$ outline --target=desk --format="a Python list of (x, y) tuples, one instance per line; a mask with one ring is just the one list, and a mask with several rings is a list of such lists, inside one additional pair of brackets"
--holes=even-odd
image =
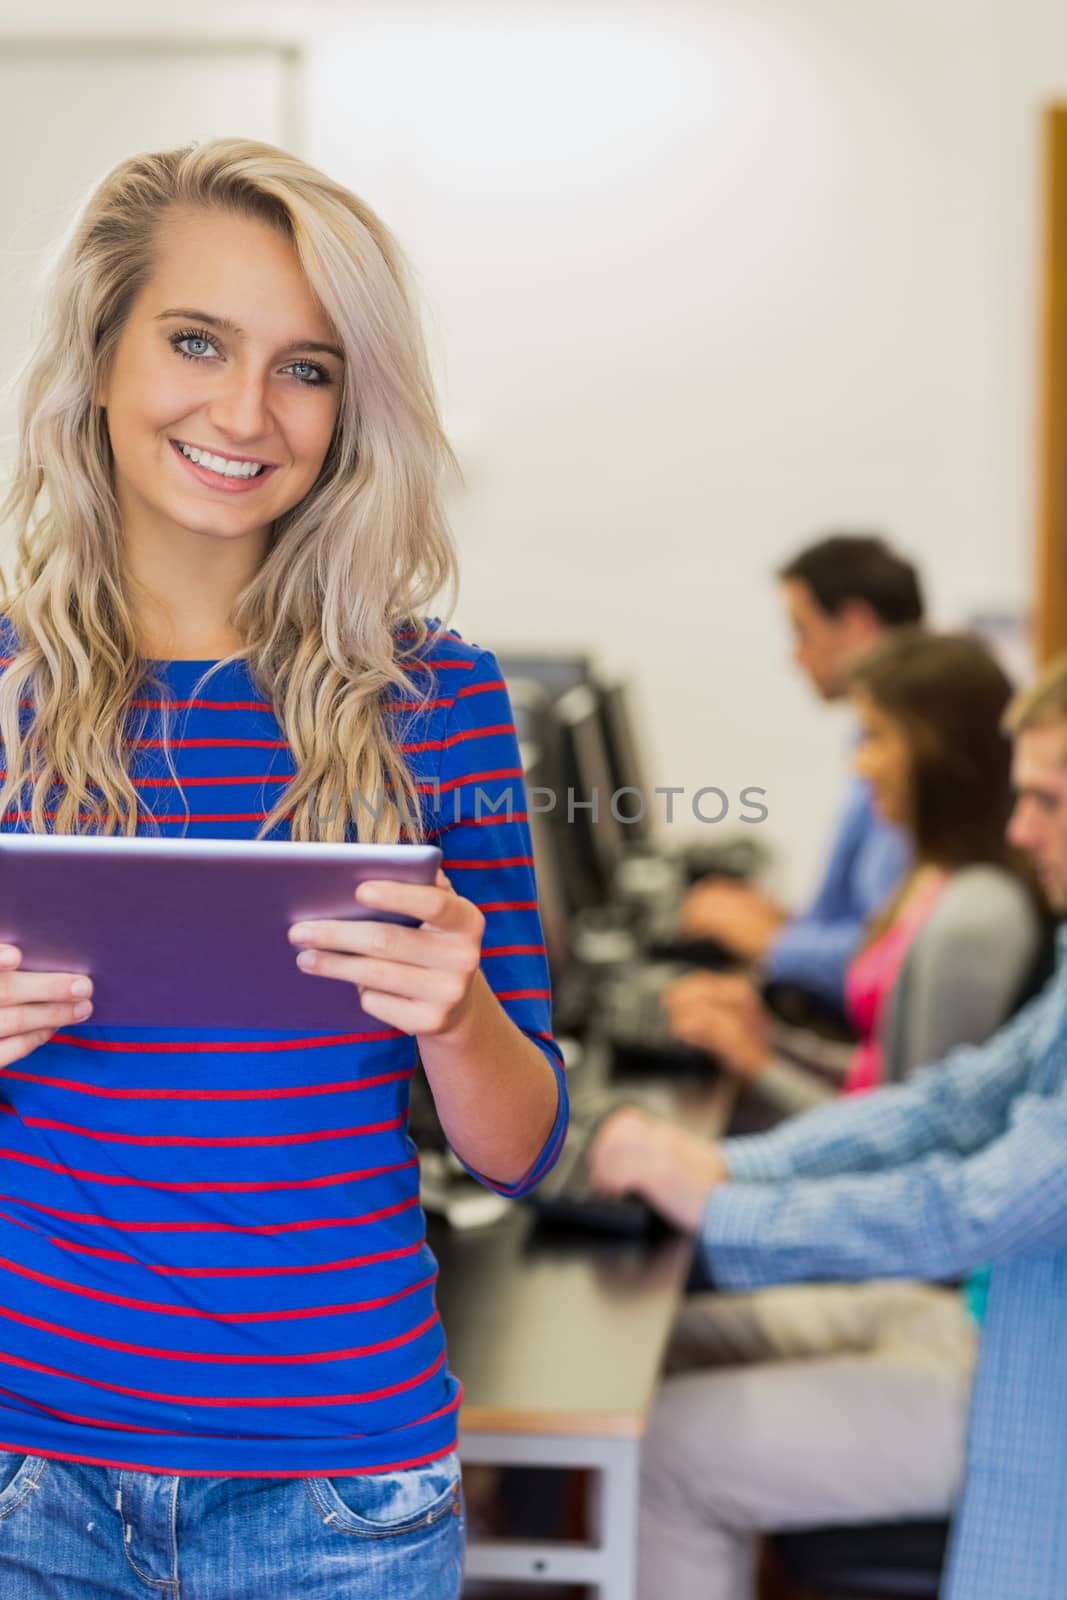
[[(658, 1381), (662, 1358), (688, 1275), (692, 1241), (670, 1234), (649, 1243), (542, 1235), (526, 1207), (516, 1206), (498, 1224), (466, 1233), (449, 1231), (437, 1218), (430, 1219), (429, 1241), (440, 1264), (438, 1301), (448, 1339), (451, 1366), (465, 1384), (465, 1397), (460, 1416), (461, 1456), (468, 1463), (594, 1469), (593, 1544), (526, 1541), (471, 1541), (466, 1570), (470, 1578), (589, 1586), (599, 1600), (634, 1600), (639, 1446)], [(679, 1093), (678, 1114), (688, 1126), (711, 1136), (724, 1130), (733, 1101), (734, 1085), (724, 1079), (702, 1092)]]

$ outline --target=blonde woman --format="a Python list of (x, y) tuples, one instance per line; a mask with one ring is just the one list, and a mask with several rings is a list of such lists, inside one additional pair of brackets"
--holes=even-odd
[(454, 559), (437, 494), (447, 456), (398, 250), (380, 221), (349, 190), (281, 150), (240, 139), (136, 156), (113, 169), (89, 200), (57, 262), (23, 389), (20, 454), (6, 512), (18, 536), (18, 568), (5, 596), (0, 709), (4, 830), (377, 841), (436, 839), (446, 859), (436, 887), (377, 885), (358, 898), (419, 919), (414, 928), (335, 920), (292, 928), (293, 958), (320, 981), (352, 984), (375, 1027), (312, 1037), (198, 1027), (195, 992), (182, 1030), (93, 1026), (92, 997), (72, 974), (24, 972), (18, 947), (0, 949), (0, 1185), (0, 1592), (8, 1600), (165, 1594), (260, 1600), (445, 1600), (460, 1593), (464, 1518), (455, 1445), (460, 1386), (449, 1372), (418, 1198), (418, 1158), (405, 1130), (409, 1082), (420, 1057), (451, 1145), (475, 1174), (508, 1195), (534, 1184), (555, 1158), (566, 1120), (511, 713), (493, 656), (422, 616), (430, 597), (453, 583)]

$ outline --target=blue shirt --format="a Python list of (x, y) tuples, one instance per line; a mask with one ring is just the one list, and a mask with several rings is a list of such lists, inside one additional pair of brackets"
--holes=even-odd
[(768, 979), (797, 984), (844, 1007), (846, 970), (872, 915), (882, 907), (899, 883), (910, 859), (910, 844), (900, 830), (883, 821), (875, 809), (867, 782), (853, 778), (838, 822), (823, 879), (810, 907), (783, 927), (774, 940), (763, 966)]
[[(214, 1475), (335, 1475), (415, 1466), (454, 1449), (461, 1385), (450, 1371), (435, 1299), (436, 1263), (426, 1244), (417, 1154), (406, 1128), (409, 1086), (417, 1061), (416, 1039), (383, 1024), (344, 1033), (197, 1027), (195, 994), (189, 994), (188, 1027), (67, 1026), (0, 1077), (0, 1448), (132, 1469)], [(456, 891), (479, 904), (486, 918), (481, 968), (511, 1020), (547, 1057), (559, 1084), (556, 1125), (523, 1182), (500, 1192), (521, 1193), (549, 1169), (562, 1142), (568, 1108), (560, 1057), (551, 1037), (549, 990), (517, 744), (505, 687), (492, 654), (437, 631), (412, 670), (432, 676), (426, 703), (389, 698), (387, 722), (419, 785), (428, 829)], [(155, 663), (165, 694), (177, 790), (160, 745), (163, 699), (147, 683), (135, 704), (130, 772), (146, 811), (137, 831), (195, 838), (252, 838), (296, 770), (276, 714), (241, 662), (225, 667), (191, 697), (208, 662)], [(511, 788), (513, 811), (494, 809)], [(270, 837), (289, 837), (287, 820)]]
[(1059, 933), (1056, 974), (1043, 991), (986, 1045), (962, 1047), (906, 1084), (836, 1102), (763, 1135), (723, 1143), (732, 1181), (712, 1191), (703, 1221), (701, 1242), (716, 1282), (726, 1289), (747, 1289), (777, 1283), (901, 1276), (950, 1281), (986, 1263), (992, 1267), (971, 1415), (965, 1481), (951, 1548), (945, 1600), (1061, 1600), (1067, 1592), (1067, 1519), (1062, 1511), (1067, 1470), (1067, 933)]

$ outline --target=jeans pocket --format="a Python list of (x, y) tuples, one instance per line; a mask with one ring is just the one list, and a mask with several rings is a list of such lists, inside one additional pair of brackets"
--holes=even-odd
[(18, 1452), (0, 1451), (0, 1520), (5, 1519), (31, 1498), (47, 1465), (46, 1458)]
[(461, 1472), (458, 1453), (454, 1452), (436, 1462), (406, 1471), (304, 1479), (309, 1498), (327, 1524), (339, 1532), (365, 1538), (393, 1538), (428, 1528), (449, 1515), (462, 1515)]

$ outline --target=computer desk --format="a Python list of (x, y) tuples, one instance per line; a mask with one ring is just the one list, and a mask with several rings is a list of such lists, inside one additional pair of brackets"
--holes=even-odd
[[(646, 1242), (542, 1234), (528, 1209), (517, 1203), (502, 1220), (481, 1230), (451, 1231), (436, 1217), (430, 1219), (429, 1240), (440, 1265), (438, 1301), (448, 1340), (450, 1364), (465, 1386), (460, 1420), (460, 1454), (464, 1463), (594, 1469), (591, 1543), (474, 1539), (468, 1547), (467, 1576), (502, 1583), (585, 1584), (599, 1600), (635, 1600), (639, 1446), (659, 1379), (661, 1363), (688, 1276), (693, 1241), (671, 1234)], [(678, 1091), (677, 1115), (691, 1130), (713, 1137), (726, 1130), (736, 1092), (726, 1075), (705, 1087)]]

